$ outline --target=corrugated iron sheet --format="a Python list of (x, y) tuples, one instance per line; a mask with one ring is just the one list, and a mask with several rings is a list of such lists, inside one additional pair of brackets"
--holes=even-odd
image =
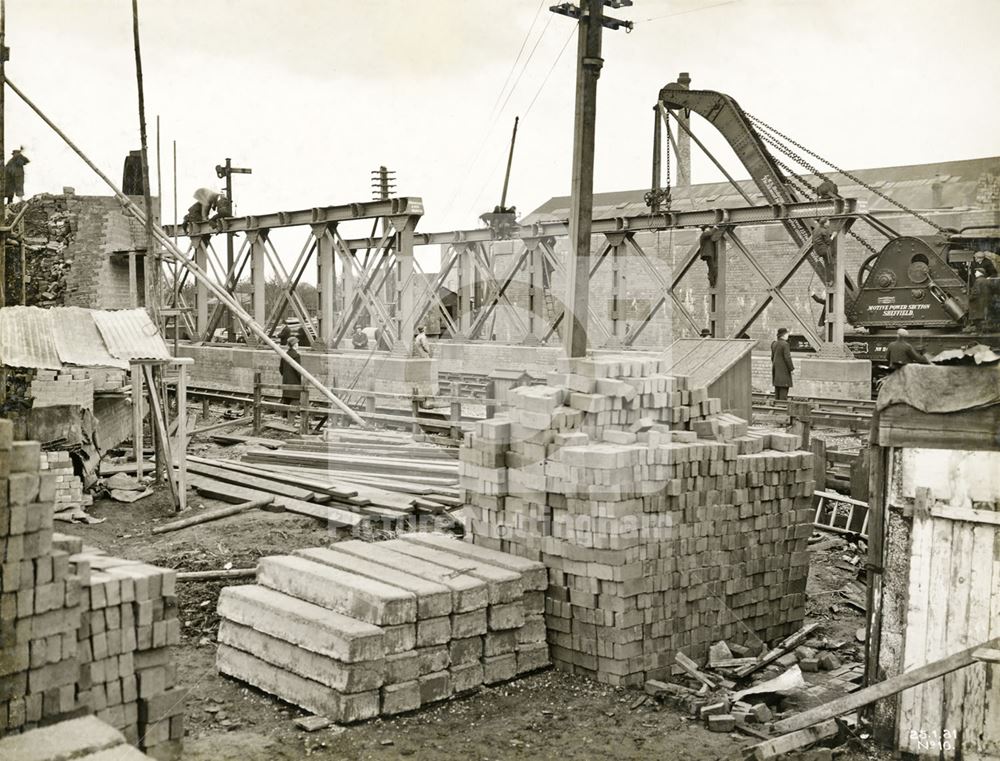
[(158, 359), (170, 359), (171, 355), (158, 330), (144, 308), (115, 311), (93, 311), (93, 319), (111, 355), (123, 360)]
[(84, 367), (114, 367), (128, 370), (128, 362), (112, 356), (109, 352), (94, 321), (95, 311), (76, 307), (67, 307), (47, 310), (50, 312), (58, 355), (63, 363)]
[(721, 377), (744, 356), (750, 353), (755, 345), (755, 341), (732, 339), (678, 339), (666, 350), (665, 355), (672, 363), (669, 372), (690, 377), (694, 386), (709, 386)]
[(50, 310), (34, 307), (13, 306), (0, 309), (0, 364), (9, 367), (17, 367), (43, 369), (60, 369), (62, 364), (58, 356)]

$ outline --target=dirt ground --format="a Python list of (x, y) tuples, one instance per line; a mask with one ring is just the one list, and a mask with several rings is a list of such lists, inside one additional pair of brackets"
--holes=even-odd
[[(755, 741), (743, 735), (714, 734), (675, 710), (649, 700), (637, 706), (643, 692), (611, 688), (552, 669), (403, 717), (305, 733), (292, 720), (306, 713), (218, 673), (214, 669), (217, 597), (223, 582), (180, 583), (179, 589), (183, 641), (176, 654), (181, 685), (187, 689), (185, 761), (265, 761), (311, 757), (319, 759), (447, 759), (484, 761), (502, 759), (690, 759), (694, 761), (739, 758), (741, 749)], [(57, 524), (57, 530), (82, 537), (87, 543), (111, 554), (184, 570), (253, 567), (258, 557), (336, 541), (316, 521), (296, 515), (256, 511), (161, 535), (149, 533), (156, 525), (174, 518), (165, 489), (130, 506), (100, 499), (88, 512), (107, 521), (96, 525)], [(837, 590), (853, 577), (849, 564), (835, 553), (816, 553), (809, 585), (811, 620), (822, 620), (824, 636), (852, 641), (845, 653), (861, 653), (853, 634), (864, 621), (860, 613), (838, 603)], [(851, 761), (880, 757), (863, 742), (852, 739), (852, 748), (838, 757)], [(189, 515), (221, 505), (191, 493)]]

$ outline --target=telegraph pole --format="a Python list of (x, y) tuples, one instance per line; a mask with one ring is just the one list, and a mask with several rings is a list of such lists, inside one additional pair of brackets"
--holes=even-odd
[[(5, 44), (5, 25), (6, 21), (5, 0), (0, 0), (0, 308), (6, 306), (6, 242), (7, 238), (6, 223), (6, 173), (3, 169), (5, 158), (4, 124), (6, 83), (5, 78), (5, 63), (8, 58), (8, 50)], [(0, 380), (0, 403), (5, 399), (5, 375)]]
[(603, 16), (603, 5), (618, 8), (632, 5), (632, 0), (580, 0), (580, 6), (564, 3), (549, 8), (552, 12), (578, 19), (578, 54), (572, 176), (572, 199), (569, 223), (570, 257), (567, 268), (567, 296), (564, 309), (569, 313), (563, 323), (566, 327), (562, 341), (568, 357), (585, 357), (587, 352), (587, 327), (589, 303), (589, 281), (593, 203), (593, 166), (595, 135), (597, 82), (603, 62), (601, 55), (602, 32), (605, 26), (612, 30), (633, 28), (631, 23)]
[[(252, 173), (252, 169), (246, 168), (232, 167), (231, 158), (225, 158), (225, 165), (216, 165), (217, 177), (226, 181), (226, 195), (229, 205), (229, 213), (221, 216), (231, 216), (233, 209), (232, 175), (235, 173), (246, 174)], [(234, 246), (234, 233), (226, 233), (227, 247), (227, 281), (235, 263)], [(233, 344), (236, 340), (235, 325), (232, 312), (226, 309), (226, 321), (227, 341)], [(236, 283), (233, 281), (233, 296), (237, 298), (235, 293)]]

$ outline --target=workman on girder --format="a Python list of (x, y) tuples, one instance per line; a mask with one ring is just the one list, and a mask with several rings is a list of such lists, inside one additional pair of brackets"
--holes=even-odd
[(706, 263), (709, 286), (714, 288), (717, 282), (718, 270), (719, 242), (723, 239), (724, 232), (722, 228), (715, 226), (703, 227), (699, 239), (699, 258)]
[(426, 334), (424, 326), (419, 326), (413, 344), (413, 356), (420, 358), (430, 358), (432, 354), (431, 348)]
[(187, 213), (184, 218), (184, 222), (193, 222), (197, 223), (208, 221), (210, 212), (218, 209), (219, 204), (219, 200), (222, 195), (219, 191), (209, 188), (203, 187), (196, 190), (193, 195), (196, 202), (190, 206)]
[(826, 279), (827, 283), (831, 282), (832, 264), (832, 256), (833, 236), (830, 227), (829, 219), (825, 218), (821, 218), (813, 230), (811, 237), (814, 252), (822, 259), (826, 273)]
[(824, 199), (839, 198), (838, 186), (833, 181), (828, 178), (825, 178), (816, 189), (816, 193), (819, 199)]

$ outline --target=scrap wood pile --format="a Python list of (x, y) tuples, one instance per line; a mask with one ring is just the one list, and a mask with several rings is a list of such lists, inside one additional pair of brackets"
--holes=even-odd
[[(678, 650), (676, 663), (680, 681), (648, 680), (645, 685), (647, 696), (669, 703), (704, 722), (709, 730), (719, 732), (739, 731), (760, 741), (748, 752), (748, 757), (762, 759), (838, 735), (836, 722), (821, 723), (804, 736), (788, 740), (771, 731), (773, 722), (794, 715), (794, 708), (804, 703), (828, 702), (861, 689), (864, 666), (853, 658), (854, 652), (849, 642), (833, 640), (818, 635), (819, 623), (811, 623), (769, 649), (765, 647), (756, 655), (750, 649), (731, 642), (719, 641), (712, 646), (705, 664), (701, 666)], [(813, 675), (806, 681), (803, 672), (824, 672)], [(856, 721), (848, 718), (848, 726)]]
[(349, 529), (369, 527), (373, 520), (393, 529), (419, 515), (441, 516), (443, 525), (455, 522), (450, 514), (462, 506), (457, 487), (458, 463), (455, 451), (420, 443), (409, 434), (332, 429), (319, 436), (305, 436), (285, 441), (280, 449), (254, 448), (246, 452), (240, 461), (210, 459), (191, 455), (187, 457), (188, 483), (204, 496), (236, 503), (259, 501), (271, 497), (274, 508), (312, 516)]

